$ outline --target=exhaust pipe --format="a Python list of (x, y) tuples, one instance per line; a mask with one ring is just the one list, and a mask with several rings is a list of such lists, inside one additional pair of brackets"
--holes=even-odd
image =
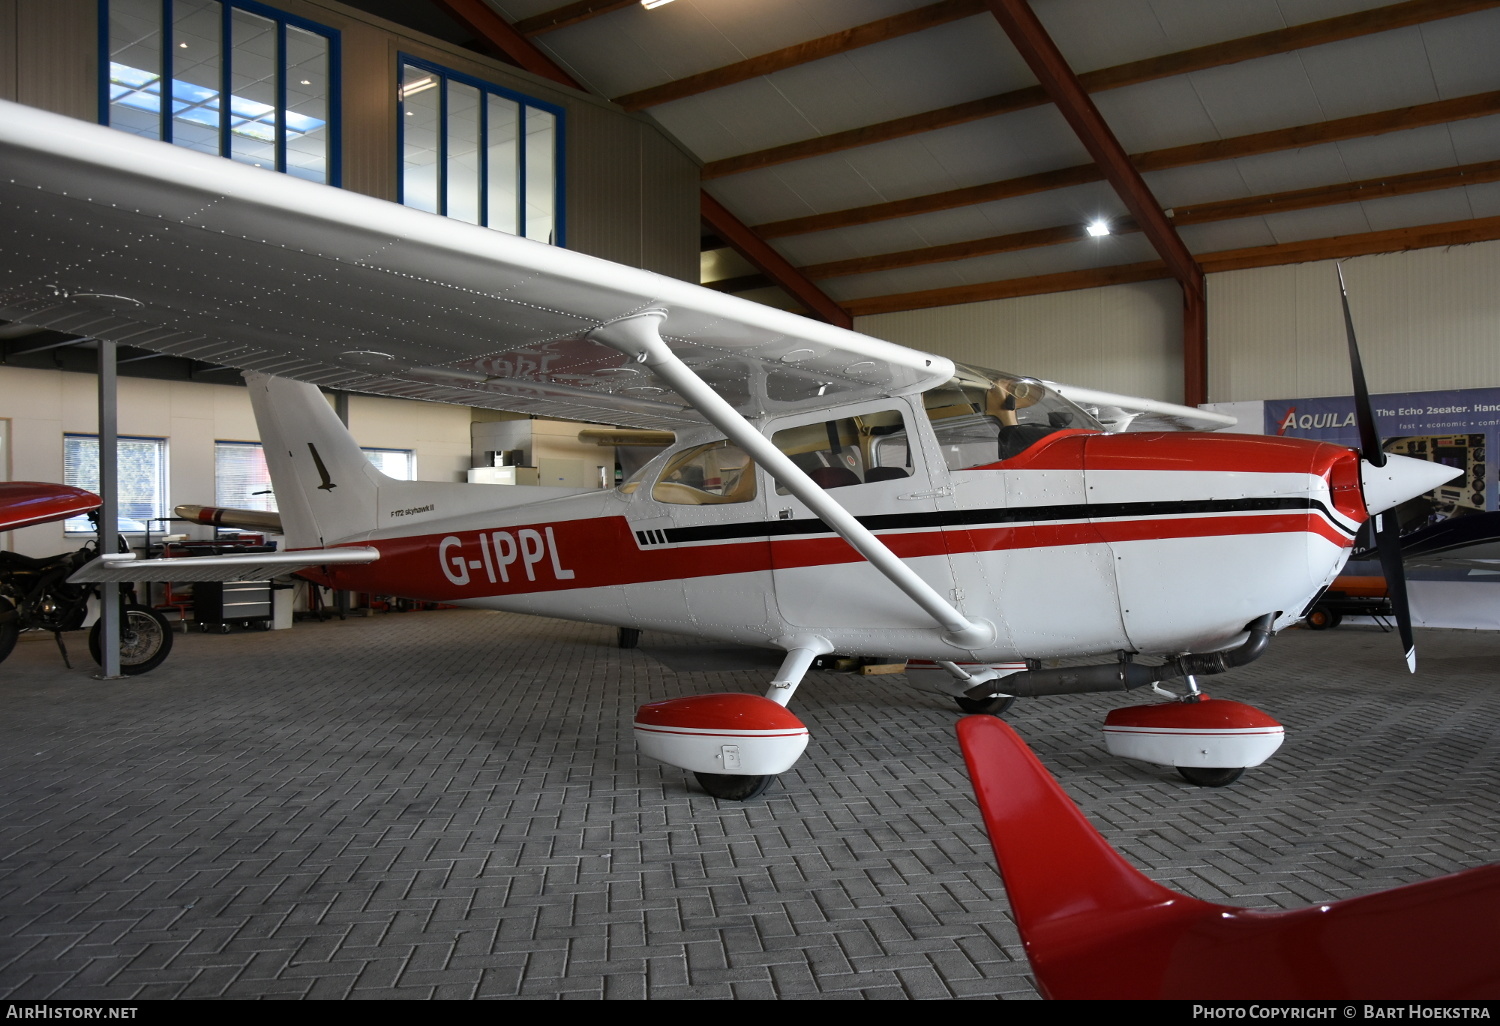
[(1269, 643), (1274, 614), (1265, 614), (1246, 626), (1249, 636), (1240, 646), (1225, 652), (1185, 655), (1155, 666), (1132, 663), (1124, 653), (1118, 663), (1048, 669), (1030, 669), (987, 681), (965, 690), (966, 697), (979, 701), (1004, 694), (1021, 697), (1125, 691), (1167, 680), (1189, 676), (1217, 674), (1250, 663), (1263, 654)]

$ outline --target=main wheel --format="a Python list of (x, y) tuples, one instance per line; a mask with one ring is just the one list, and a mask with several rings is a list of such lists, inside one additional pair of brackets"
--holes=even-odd
[(1323, 605), (1318, 605), (1311, 610), (1305, 620), (1308, 627), (1313, 630), (1323, 630), (1337, 627), (1342, 622), (1342, 614), (1335, 611)]
[(1016, 701), (1016, 696), (1000, 695), (984, 699), (973, 699), (962, 696), (955, 697), (956, 702), (960, 709), (969, 714), (987, 714), (1001, 717)]
[(1244, 767), (1230, 768), (1213, 768), (1180, 766), (1176, 768), (1182, 777), (1189, 782), (1201, 787), (1222, 787), (1232, 783), (1240, 777), (1244, 771)]
[(619, 627), (617, 638), (617, 647), (621, 649), (634, 649), (638, 646), (642, 631), (638, 629), (625, 627)]
[(16, 643), (20, 632), (19, 615), (13, 603), (8, 599), (0, 596), (0, 662), (4, 661), (12, 651)]
[(736, 775), (695, 772), (694, 775), (700, 785), (710, 795), (721, 800), (744, 801), (760, 796), (767, 790), (775, 779), (773, 775)]
[[(120, 670), (125, 675), (143, 674), (157, 667), (166, 659), (172, 648), (173, 636), (165, 617), (157, 611), (145, 606), (128, 604), (122, 607), (123, 616), (120, 627)], [(102, 664), (102, 622), (96, 622), (89, 634), (89, 651), (96, 663)]]

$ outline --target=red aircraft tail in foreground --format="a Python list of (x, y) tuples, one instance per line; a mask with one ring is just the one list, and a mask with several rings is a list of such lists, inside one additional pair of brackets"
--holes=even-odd
[(1136, 870), (1106, 842), (1008, 724), (992, 716), (970, 716), (958, 723), (959, 737), (1013, 911), (1039, 990), (1048, 998), (1289, 999), (1444, 999), (1493, 997), (1500, 989), (1500, 865), (1491, 865), (1367, 895), (1296, 910), (1266, 911), (1209, 903), (1166, 889)]

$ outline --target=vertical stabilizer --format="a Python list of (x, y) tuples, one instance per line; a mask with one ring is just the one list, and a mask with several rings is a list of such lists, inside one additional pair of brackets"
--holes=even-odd
[(389, 479), (373, 467), (316, 386), (246, 371), (246, 379), (284, 529), (287, 548), (325, 547), (343, 541), (362, 540), (375, 527), (380, 487)]

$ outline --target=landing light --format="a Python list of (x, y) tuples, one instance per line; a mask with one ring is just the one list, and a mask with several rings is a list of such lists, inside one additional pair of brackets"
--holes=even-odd
[(640, 0), (643, 8), (650, 10), (670, 2), (672, 0)]
[(1109, 223), (1103, 220), (1095, 220), (1088, 225), (1086, 230), (1089, 236), (1094, 237), (1100, 237), (1110, 235), (1111, 231)]

